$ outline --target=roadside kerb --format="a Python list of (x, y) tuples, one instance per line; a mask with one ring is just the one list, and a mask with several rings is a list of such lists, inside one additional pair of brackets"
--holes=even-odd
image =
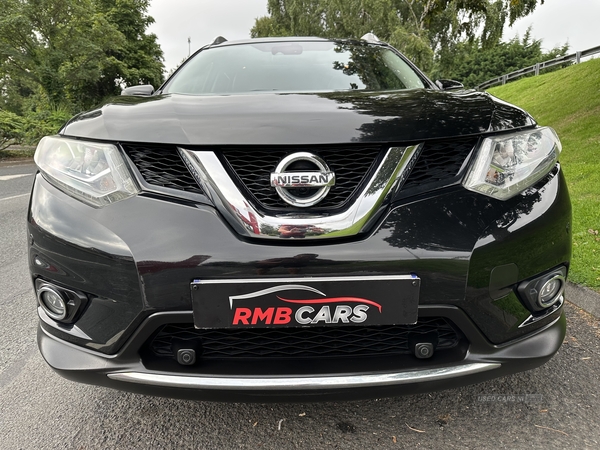
[(567, 281), (566, 292), (566, 300), (596, 317), (596, 318), (600, 318), (600, 294), (593, 290)]

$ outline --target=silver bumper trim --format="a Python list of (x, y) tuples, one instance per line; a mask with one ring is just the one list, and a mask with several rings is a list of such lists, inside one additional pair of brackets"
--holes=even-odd
[(560, 310), (564, 303), (564, 295), (561, 294), (560, 298), (557, 303), (552, 306), (546, 311), (542, 314), (537, 316), (530, 315), (524, 322), (520, 324), (518, 328), (522, 328), (537, 322), (538, 321), (546, 318), (551, 315)]
[(339, 376), (275, 377), (268, 378), (254, 377), (222, 377), (167, 375), (155, 373), (125, 372), (107, 373), (108, 377), (114, 380), (148, 385), (178, 388), (230, 390), (307, 390), (333, 388), (341, 389), (346, 388), (372, 387), (408, 384), (416, 382), (424, 382), (441, 380), (478, 373), (498, 368), (502, 365), (498, 363), (472, 363), (458, 366), (392, 373)]

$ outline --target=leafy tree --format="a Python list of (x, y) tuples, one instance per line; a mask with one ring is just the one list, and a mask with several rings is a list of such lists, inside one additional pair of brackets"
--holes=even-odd
[(495, 77), (547, 60), (555, 58), (566, 54), (568, 50), (568, 44), (553, 49), (545, 54), (541, 48), (541, 41), (532, 39), (529, 29), (521, 40), (518, 36), (507, 42), (500, 42), (494, 47), (484, 48), (479, 40), (461, 43), (454, 48), (453, 56), (454, 63), (449, 67), (445, 69), (444, 77), (459, 80), (468, 87), (473, 87)]
[(148, 35), (144, 32), (153, 19), (145, 14), (149, 2), (142, 0), (3, 0), (3, 10), (0, 19), (0, 67), (2, 76), (3, 95), (27, 96), (31, 87), (40, 86), (51, 105), (65, 105), (74, 110), (89, 108), (106, 96), (119, 93), (119, 83), (128, 84), (151, 82), (158, 84), (162, 81), (162, 53), (154, 35)]
[(0, 142), (15, 142), (34, 143), (43, 135), (55, 133), (73, 113), (92, 107), (108, 96), (118, 95), (123, 86), (149, 83), (158, 86), (163, 82), (163, 57), (156, 36), (146, 32), (153, 19), (147, 15), (149, 0), (2, 0), (2, 13), (0, 17), (0, 110), (4, 110)]
[(38, 91), (34, 96), (28, 97), (25, 101), (25, 113), (22, 117), (23, 129), (21, 144), (36, 145), (40, 138), (44, 136), (56, 134), (60, 129), (72, 116), (72, 110), (63, 105), (54, 105), (47, 102), (42, 92)]
[(497, 43), (501, 37), (503, 27), (507, 20), (511, 24), (518, 18), (530, 14), (541, 0), (268, 0), (267, 8), (269, 15), (257, 19), (250, 33), (254, 37), (264, 36), (309, 35), (326, 37), (357, 38), (368, 32), (373, 32), (380, 38), (391, 43), (426, 71), (433, 67), (434, 53), (447, 52), (458, 43), (479, 38), (482, 45), (487, 48)]
[[(96, 0), (99, 10), (104, 13), (109, 23), (113, 24), (124, 37), (124, 43), (115, 49), (109, 49), (107, 53), (108, 62), (104, 68), (102, 76), (95, 84), (95, 96), (100, 99), (108, 96), (120, 94), (121, 84), (128, 86), (142, 84), (151, 84), (155, 87), (160, 86), (164, 80), (163, 54), (155, 34), (146, 34), (146, 30), (154, 21), (153, 17), (146, 15), (150, 0)], [(121, 83), (115, 83), (116, 79)]]
[(23, 136), (23, 121), (21, 117), (9, 111), (1, 110), (0, 108), (0, 151), (3, 150), (11, 145), (21, 143)]
[(23, 77), (16, 77), (10, 76), (0, 63), (0, 108), (17, 114), (22, 115), (24, 111), (24, 100), (33, 94), (38, 87), (38, 85), (29, 78)]
[(58, 104), (67, 102), (81, 107), (89, 105), (90, 101), (85, 89), (102, 75), (102, 71), (107, 62), (106, 53), (124, 43), (123, 37), (114, 26), (108, 22), (104, 16), (96, 11), (91, 0), (3, 0), (6, 7), (0, 20), (0, 60), (11, 80), (26, 78), (41, 86), (51, 103)]

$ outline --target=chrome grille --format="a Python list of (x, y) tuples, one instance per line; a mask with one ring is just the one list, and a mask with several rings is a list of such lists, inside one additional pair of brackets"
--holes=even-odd
[(274, 209), (295, 209), (282, 200), (270, 184), (270, 174), (284, 157), (292, 153), (303, 151), (308, 151), (322, 158), (336, 175), (336, 184), (330, 190), (326, 198), (312, 208), (337, 208), (343, 206), (352, 196), (363, 181), (381, 152), (381, 146), (371, 146), (346, 147), (334, 148), (328, 147), (284, 148), (231, 148), (222, 150), (222, 155), (229, 165), (231, 170), (251, 195), (264, 207)]

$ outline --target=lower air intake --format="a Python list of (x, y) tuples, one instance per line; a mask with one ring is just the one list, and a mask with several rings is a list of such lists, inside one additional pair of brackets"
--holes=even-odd
[(187, 341), (199, 348), (202, 359), (245, 358), (297, 358), (379, 356), (410, 354), (409, 339), (415, 335), (437, 333), (438, 338), (437, 351), (455, 347), (460, 341), (459, 335), (445, 318), (425, 318), (413, 325), (324, 327), (304, 328), (219, 329), (200, 330), (194, 328), (193, 324), (172, 324), (163, 326), (150, 343), (150, 349), (156, 356), (174, 358), (173, 341), (183, 344)]

